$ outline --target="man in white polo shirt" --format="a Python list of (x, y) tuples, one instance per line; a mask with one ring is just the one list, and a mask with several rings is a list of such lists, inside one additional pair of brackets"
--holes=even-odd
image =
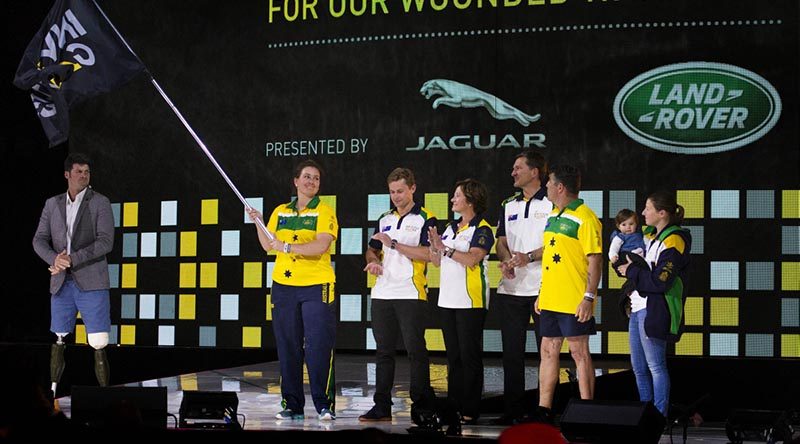
[(412, 171), (406, 168), (396, 168), (386, 177), (391, 200), (394, 208), (381, 216), (366, 253), (367, 264), (364, 270), (376, 276), (376, 283), (371, 292), (371, 303), (372, 329), (376, 344), (376, 390), (374, 396), (375, 405), (358, 419), (364, 422), (391, 421), (391, 389), (394, 383), (395, 363), (395, 349), (399, 332), (407, 351), (410, 364), (410, 397), (412, 401), (412, 412), (434, 410), (435, 395), (430, 385), (429, 362), (424, 335), (425, 327), (427, 296), (426, 269), (429, 258), (428, 228), (436, 225), (436, 218), (427, 210), (414, 202), (415, 179)]
[[(497, 254), (503, 276), (491, 308), (502, 321), (501, 329), (503, 352), (504, 384), (504, 414), (493, 422), (499, 425), (509, 425), (521, 421), (526, 409), (523, 402), (525, 388), (524, 369), (524, 357), (528, 326), (531, 314), (538, 318), (533, 311), (533, 303), (539, 292), (541, 277), (541, 259), (544, 229), (548, 216), (552, 209), (552, 203), (547, 199), (544, 185), (547, 175), (545, 158), (537, 152), (528, 149), (516, 157), (511, 174), (514, 180), (514, 187), (520, 190), (502, 203), (497, 232)], [(537, 344), (541, 341), (537, 331), (538, 319), (534, 321)]]

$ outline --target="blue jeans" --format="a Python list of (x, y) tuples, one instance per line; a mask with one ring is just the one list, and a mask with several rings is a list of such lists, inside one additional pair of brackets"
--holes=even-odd
[(629, 324), (629, 333), (631, 361), (641, 401), (653, 401), (657, 409), (666, 417), (668, 413), (670, 381), (666, 363), (666, 340), (648, 337), (645, 332), (644, 321), (648, 310), (644, 309), (631, 314)]

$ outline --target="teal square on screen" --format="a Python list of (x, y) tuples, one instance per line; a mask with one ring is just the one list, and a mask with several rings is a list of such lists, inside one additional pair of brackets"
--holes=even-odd
[(177, 233), (173, 232), (161, 232), (160, 253), (160, 257), (175, 257), (176, 255)]
[(483, 330), (483, 352), (502, 352), (502, 345), (501, 332), (498, 330)]
[(221, 256), (239, 256), (240, 240), (240, 232), (237, 230), (223, 230), (221, 236)]
[(109, 344), (118, 344), (118, 326), (113, 324), (110, 326), (109, 337)]
[(749, 357), (774, 357), (774, 342), (772, 334), (746, 334), (745, 339), (745, 355)]
[(710, 264), (710, 290), (739, 290), (739, 262), (723, 261), (712, 261)]
[(160, 222), (161, 226), (173, 226), (177, 225), (177, 208), (178, 202), (174, 200), (172, 201), (161, 201), (161, 209)]
[(123, 233), (123, 240), (122, 257), (130, 258), (137, 257), (138, 249), (138, 233)]
[(735, 333), (710, 333), (710, 356), (738, 356), (738, 335)]
[(774, 194), (774, 190), (747, 190), (746, 195), (746, 218), (766, 218), (770, 219), (774, 218), (775, 199)]
[(603, 191), (600, 190), (596, 191), (579, 191), (579, 198), (583, 200), (586, 205), (600, 218), (601, 218), (603, 214)]
[(339, 296), (340, 304), (340, 321), (347, 322), (361, 322), (362, 317), (361, 314), (361, 305), (362, 296), (357, 294), (343, 294)]
[(526, 333), (526, 339), (525, 352), (538, 352), (535, 334), (534, 330), (528, 330)]
[(159, 319), (175, 319), (175, 303), (176, 299), (174, 294), (163, 294), (159, 296)]
[(362, 243), (362, 237), (363, 229), (359, 228), (342, 228), (340, 234), (340, 254), (355, 255), (360, 255), (364, 253)]
[(158, 346), (174, 346), (175, 342), (175, 327), (173, 326), (160, 325), (158, 328)]
[(704, 226), (682, 226), (689, 230), (692, 238), (692, 242), (690, 254), (704, 254)]
[(136, 306), (137, 296), (134, 294), (121, 294), (121, 312), (120, 317), (123, 319), (136, 319)]
[(371, 316), (371, 295), (367, 295), (366, 300), (366, 319), (367, 323), (372, 321)]
[(216, 346), (216, 327), (212, 326), (199, 326), (199, 346), (210, 347)]
[(782, 254), (787, 255), (795, 255), (800, 254), (800, 226), (782, 226)]
[(119, 288), (120, 267), (119, 264), (108, 264), (108, 270), (110, 282), (110, 288)]
[(746, 262), (746, 290), (773, 290), (774, 286), (774, 264), (771, 262)]
[(800, 299), (796, 298), (784, 298), (781, 302), (781, 327), (800, 327)]
[(377, 221), (383, 213), (389, 211), (390, 207), (390, 199), (389, 194), (368, 194), (368, 221)]
[(636, 192), (633, 190), (619, 190), (615, 191), (609, 191), (609, 200), (608, 217), (613, 220), (621, 209), (628, 209), (633, 211), (638, 214), (640, 213), (636, 207)]
[(121, 204), (119, 203), (112, 203), (111, 206), (112, 210), (112, 214), (114, 223), (114, 227), (117, 228), (120, 226), (121, 214)]
[(711, 190), (711, 218), (739, 218), (739, 190)]

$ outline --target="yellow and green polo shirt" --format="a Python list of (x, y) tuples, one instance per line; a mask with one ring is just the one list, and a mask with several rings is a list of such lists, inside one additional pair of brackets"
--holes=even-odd
[[(289, 203), (280, 205), (273, 211), (268, 223), (267, 228), (276, 235), (277, 239), (283, 242), (302, 244), (313, 241), (319, 233), (328, 233), (336, 240), (338, 231), (338, 222), (334, 211), (331, 207), (320, 201), (319, 197), (315, 196), (302, 211), (297, 212), (296, 199)], [(335, 283), (335, 276), (331, 261), (330, 253), (327, 251), (321, 255), (309, 256), (278, 252), (272, 276), (274, 282), (291, 286), (305, 286), (330, 283)]]
[(601, 223), (592, 210), (580, 199), (576, 199), (562, 209), (553, 208), (544, 230), (544, 242), (542, 262), (542, 279), (539, 297), (539, 309), (563, 313), (574, 314), (586, 290), (588, 274), (588, 254), (602, 254)]

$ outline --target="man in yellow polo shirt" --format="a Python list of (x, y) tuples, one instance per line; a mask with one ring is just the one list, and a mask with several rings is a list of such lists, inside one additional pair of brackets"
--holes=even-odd
[(578, 198), (581, 182), (580, 170), (570, 165), (558, 165), (551, 168), (547, 185), (547, 197), (555, 205), (545, 227), (542, 260), (542, 278), (541, 287), (535, 309), (541, 316), (540, 332), (542, 337), (539, 390), (540, 400), (534, 419), (545, 422), (553, 422), (552, 405), (554, 392), (558, 379), (560, 350), (565, 337), (577, 368), (579, 387), (582, 399), (592, 399), (594, 391), (594, 368), (589, 351), (588, 338), (596, 332), (593, 314), (594, 302), (601, 274), (602, 252), (601, 223), (593, 211)]

